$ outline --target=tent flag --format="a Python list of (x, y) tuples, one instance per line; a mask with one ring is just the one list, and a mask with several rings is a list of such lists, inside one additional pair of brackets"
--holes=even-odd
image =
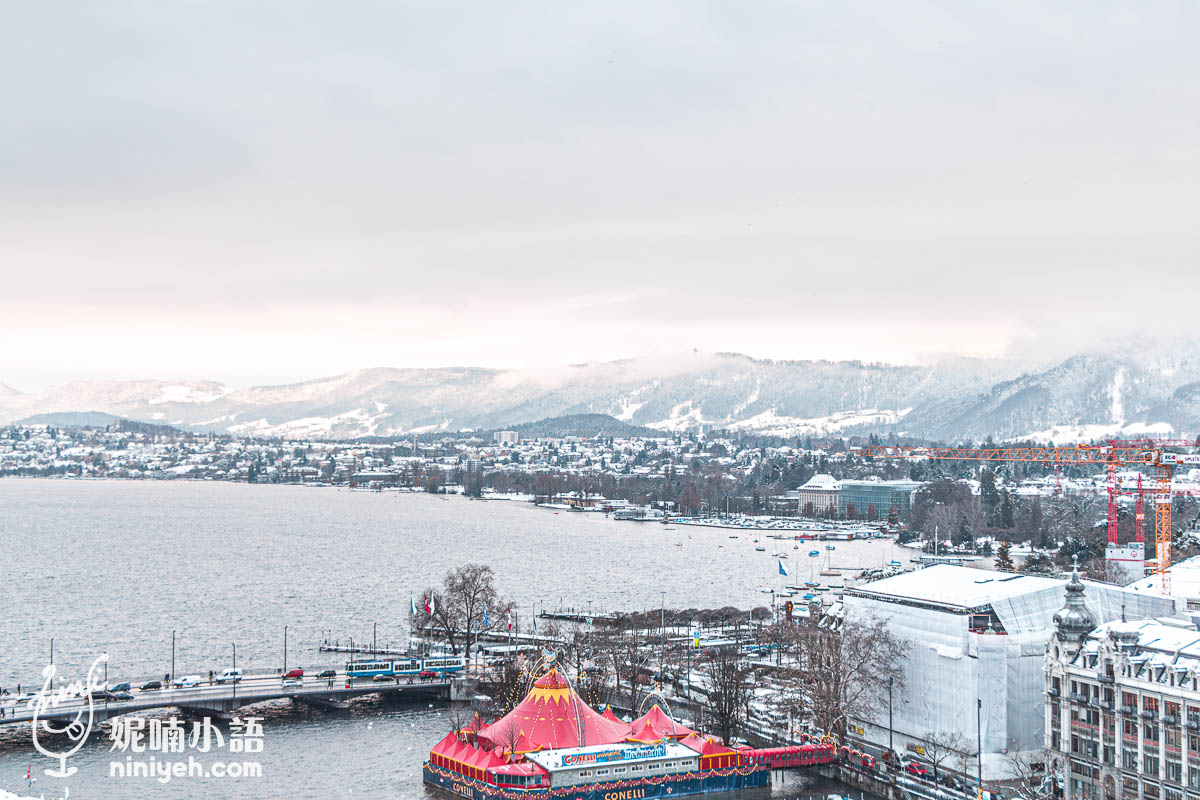
[(415, 599), (410, 595), (410, 615), (415, 618), (417, 611), (415, 604)]
[(435, 604), (434, 595), (431, 593), (429, 601), (429, 614), (432, 616), (435, 612)]
[(537, 632), (537, 620), (536, 613), (533, 617), (533, 631), (535, 635)]
[(423, 603), (424, 611), (428, 614), (432, 614), (430, 603), (430, 599), (428, 595), (423, 595)]
[(787, 577), (788, 573), (783, 563), (781, 557), (778, 561), (778, 568), (779, 574)]
[(490, 628), (490, 622), (488, 612), (486, 607), (484, 607), (482, 615), (482, 622), (484, 630)]

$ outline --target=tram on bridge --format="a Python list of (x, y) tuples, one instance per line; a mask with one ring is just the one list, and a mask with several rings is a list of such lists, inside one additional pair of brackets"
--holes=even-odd
[(408, 676), (416, 676), (427, 672), (441, 675), (462, 671), (466, 666), (466, 659), (462, 657), (437, 657), (435, 658), (417, 658), (390, 660), (378, 660), (349, 662), (346, 666), (347, 675), (352, 678), (373, 678), (377, 676), (391, 677)]

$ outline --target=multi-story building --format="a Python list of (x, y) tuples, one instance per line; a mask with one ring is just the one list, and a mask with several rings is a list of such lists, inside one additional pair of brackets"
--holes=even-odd
[(794, 490), (787, 492), (786, 497), (798, 513), (805, 516), (832, 516), (837, 513), (840, 487), (840, 483), (831, 475), (821, 473), (813, 476), (805, 483)]
[(842, 480), (838, 495), (838, 511), (842, 516), (854, 519), (879, 520), (886, 520), (893, 509), (902, 516), (908, 512), (912, 503), (912, 495), (922, 484), (914, 481), (896, 480)]
[(1083, 602), (1084, 586), (1074, 578), (1069, 588), (1068, 605), (1056, 619), (1057, 631), (1046, 655), (1045, 741), (1051, 769), (1061, 780), (1066, 800), (1200, 800), (1200, 632), (1194, 624), (1176, 617), (1096, 624), (1094, 619), (1078, 611)]

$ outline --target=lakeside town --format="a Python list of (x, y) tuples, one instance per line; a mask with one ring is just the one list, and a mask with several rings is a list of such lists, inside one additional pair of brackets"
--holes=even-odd
[[(678, 434), (654, 438), (557, 436), (522, 439), (515, 432), (380, 442), (256, 439), (186, 433), (135, 423), (91, 427), (11, 426), (0, 430), (0, 474), (13, 477), (290, 483), (380, 492), (450, 493), (499, 502), (528, 502), (561, 512), (605, 514), (623, 522), (727, 528), (773, 554), (782, 576), (792, 542), (887, 539), (915, 554), (880, 570), (822, 571), (820, 581), (793, 577), (760, 608), (615, 610), (602, 616), (575, 610), (541, 610), (542, 627), (515, 624), (488, 565), (467, 564), (427, 590), (412, 619), (420, 634), (418, 649), (396, 657), (436, 664), (434, 676), (459, 663), (479, 702), (472, 719), (455, 712), (454, 730), (432, 750), (426, 781), (461, 780), (456, 761), (442, 757), (467, 747), (503, 780), (518, 751), (536, 739), (504, 741), (501, 733), (523, 702), (531, 661), (555, 653), (536, 678), (551, 693), (578, 693), (592, 708), (616, 708), (605, 723), (619, 740), (637, 730), (681, 742), (701, 728), (717, 733), (721, 746), (690, 740), (703, 753), (740, 763), (776, 747), (771, 768), (795, 767), (830, 740), (838, 746), (821, 756), (840, 780), (866, 791), (945, 800), (983, 793), (995, 798), (1114, 797), (1118, 783), (1152, 800), (1185, 800), (1186, 785), (1200, 784), (1200, 741), (1188, 731), (1200, 720), (1200, 656), (1192, 652), (1200, 638), (1200, 549), (1195, 538), (1197, 470), (1181, 466), (1170, 484), (1174, 557), (1165, 571), (1154, 564), (1156, 506), (1131, 489), (1151, 480), (1137, 468), (953, 459), (893, 457), (877, 440), (765, 441), (719, 435)], [(351, 658), (374, 657), (387, 667), (347, 667), (347, 690), (356, 678), (396, 677), (396, 659), (351, 645)], [(555, 765), (526, 757), (519, 772), (540, 787), (558, 779)], [(662, 702), (681, 719), (643, 718), (648, 700)]]

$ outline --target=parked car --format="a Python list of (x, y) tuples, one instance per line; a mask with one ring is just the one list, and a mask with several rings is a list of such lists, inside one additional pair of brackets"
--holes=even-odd
[(241, 681), (243, 677), (243, 671), (239, 668), (231, 668), (223, 671), (214, 681), (218, 684), (223, 684), (227, 682), (237, 683)]
[(304, 673), (303, 668), (293, 668), (285, 673), (283, 677), (289, 679), (293, 678), (298, 679), (303, 677)]
[(115, 692), (110, 694), (110, 700), (119, 702), (124, 701), (129, 701), (133, 699), (133, 695), (126, 691), (124, 692)]
[(317, 677), (322, 679), (335, 678), (337, 674), (336, 670), (332, 669), (327, 669), (319, 673)]
[(925, 777), (928, 773), (926, 766), (921, 762), (913, 760), (909, 760), (904, 763), (905, 772), (920, 777)]
[(373, 682), (389, 682), (393, 681), (393, 676), (382, 674), (378, 674), (373, 677)]
[(281, 682), (281, 688), (297, 688), (302, 686), (302, 680), (295, 678), (284, 678)]
[(191, 688), (199, 686), (202, 682), (201, 676), (197, 675), (188, 675), (175, 680), (174, 685), (175, 688)]
[(418, 676), (421, 680), (435, 680), (439, 677), (439, 673), (435, 672), (431, 670), (422, 670)]
[(153, 680), (145, 683), (140, 686), (140, 691), (148, 691), (159, 690), (163, 688), (162, 682), (157, 680)]
[(119, 693), (123, 692), (127, 693), (131, 691), (131, 684), (127, 682), (120, 682), (111, 687), (110, 691), (114, 693)]

